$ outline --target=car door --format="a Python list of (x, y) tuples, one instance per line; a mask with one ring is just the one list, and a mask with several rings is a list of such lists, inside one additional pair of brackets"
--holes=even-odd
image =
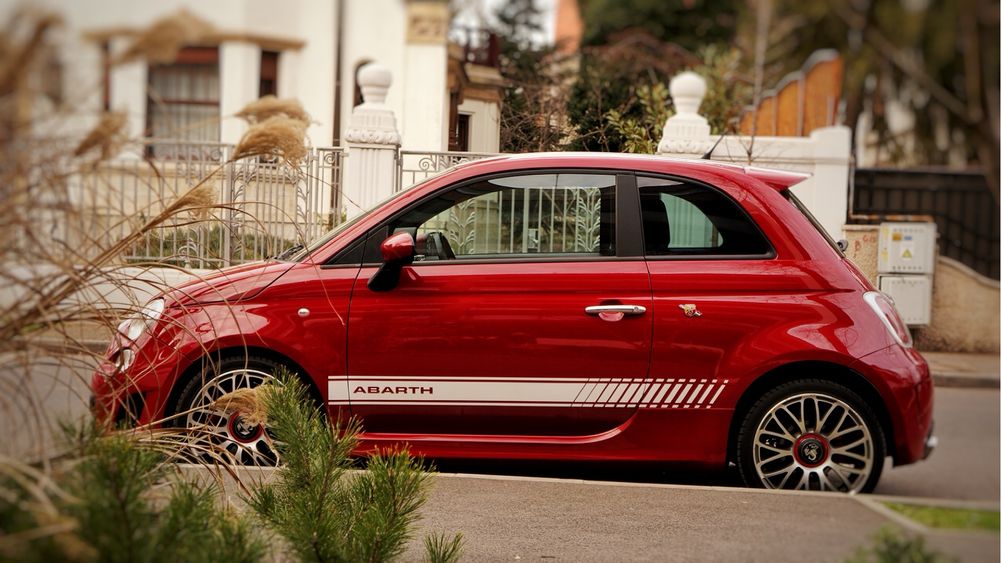
[(665, 383), (663, 394), (654, 399), (660, 408), (704, 409), (714, 407), (741, 372), (727, 369), (758, 353), (751, 345), (754, 336), (786, 326), (808, 326), (810, 319), (798, 319), (802, 308), (795, 303), (809, 301), (806, 292), (812, 282), (792, 260), (778, 260), (770, 243), (748, 214), (723, 191), (695, 181), (640, 175), (637, 179), (643, 215), (644, 245), (650, 272), (655, 312), (651, 380)]
[[(368, 433), (563, 436), (596, 434), (624, 424), (646, 393), (652, 319), (649, 278), (639, 250), (638, 234), (618, 227), (623, 197), (633, 196), (628, 209), (637, 209), (632, 175), (619, 176), (630, 184), (616, 189), (616, 175), (598, 172), (556, 171), (513, 174), (478, 179), (445, 189), (406, 210), (370, 234), (364, 265), (354, 289), (349, 316), (348, 378), (330, 383), (332, 400), (348, 401)], [(402, 270), (397, 288), (383, 292), (370, 291), (365, 282), (378, 270), (373, 257), (378, 241), (398, 232), (408, 232), (417, 239), (418, 257)]]

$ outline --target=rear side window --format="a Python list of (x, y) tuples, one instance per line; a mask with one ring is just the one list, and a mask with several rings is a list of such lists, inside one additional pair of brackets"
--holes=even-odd
[(749, 216), (731, 199), (719, 191), (700, 184), (662, 178), (638, 176), (637, 181), (642, 209), (645, 254), (649, 256), (732, 256), (765, 257), (772, 255), (771, 247)]
[(782, 195), (802, 213), (816, 230), (820, 233), (830, 246), (839, 254), (844, 256), (844, 252), (839, 245), (830, 235), (811, 212), (807, 208), (789, 189), (782, 192)]

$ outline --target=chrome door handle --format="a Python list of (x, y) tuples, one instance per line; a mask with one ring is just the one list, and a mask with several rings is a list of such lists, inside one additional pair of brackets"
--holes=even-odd
[(599, 305), (597, 306), (589, 306), (585, 308), (585, 312), (590, 315), (598, 315), (602, 313), (621, 313), (625, 315), (643, 315), (646, 311), (646, 307), (635, 305)]

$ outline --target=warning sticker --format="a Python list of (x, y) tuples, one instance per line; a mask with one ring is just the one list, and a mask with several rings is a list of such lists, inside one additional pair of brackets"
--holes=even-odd
[(910, 260), (914, 258), (915, 250), (915, 245), (913, 241), (904, 241), (900, 246), (900, 258), (904, 260)]

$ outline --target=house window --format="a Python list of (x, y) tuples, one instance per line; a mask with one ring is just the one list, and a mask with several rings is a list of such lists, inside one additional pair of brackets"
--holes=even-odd
[(174, 63), (163, 65), (150, 65), (148, 73), (147, 104), (147, 135), (152, 138), (208, 142), (218, 142), (220, 132), (219, 114), (220, 80), (218, 47), (189, 47), (182, 49)]
[(270, 51), (262, 51), (261, 54), (259, 87), (259, 97), (271, 95), (277, 95), (278, 52)]
[(470, 124), (471, 116), (468, 114), (460, 114), (457, 116), (455, 138), (455, 150), (459, 151), (468, 152), (470, 144)]

